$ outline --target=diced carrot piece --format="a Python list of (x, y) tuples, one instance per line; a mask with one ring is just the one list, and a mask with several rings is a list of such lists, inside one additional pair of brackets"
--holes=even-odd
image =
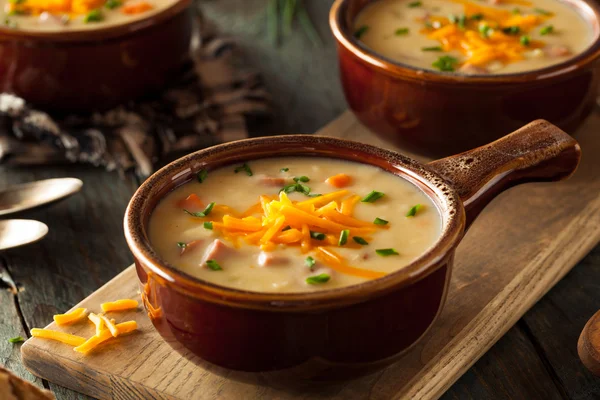
[(59, 325), (67, 325), (75, 322), (87, 317), (87, 308), (78, 308), (68, 313), (62, 314), (58, 314), (53, 316), (54, 321)]
[(83, 344), (86, 340), (85, 338), (78, 336), (58, 331), (51, 330), (45, 329), (33, 328), (30, 332), (33, 337), (55, 340), (73, 346), (79, 346)]
[(135, 309), (138, 307), (138, 301), (131, 299), (121, 299), (111, 302), (102, 303), (101, 306), (103, 312), (120, 311)]
[(153, 7), (152, 5), (144, 1), (137, 1), (137, 2), (126, 4), (121, 9), (122, 13), (130, 15), (142, 13), (150, 10), (154, 8)]
[(177, 203), (177, 207), (180, 208), (189, 210), (194, 212), (203, 209), (204, 205), (202, 201), (200, 199), (196, 194), (190, 194), (184, 199), (179, 200)]
[(325, 182), (334, 187), (339, 188), (343, 188), (348, 186), (352, 184), (352, 177), (346, 174), (341, 173), (327, 178)]

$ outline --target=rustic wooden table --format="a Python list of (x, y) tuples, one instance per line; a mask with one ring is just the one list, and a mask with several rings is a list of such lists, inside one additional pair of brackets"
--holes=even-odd
[[(80, 194), (50, 207), (25, 213), (21, 217), (39, 219), (51, 227), (48, 236), (39, 243), (0, 254), (0, 362), (21, 376), (53, 391), (58, 399), (83, 399), (88, 397), (31, 376), (21, 364), (18, 345), (9, 344), (6, 339), (19, 335), (26, 336), (31, 327), (45, 326), (55, 313), (63, 312), (91, 293), (131, 263), (132, 258), (123, 239), (122, 219), (127, 202), (139, 183), (132, 177), (123, 179), (115, 174), (84, 166), (63, 166), (57, 167), (15, 168), (0, 167), (0, 186), (52, 177), (73, 176), (84, 180), (84, 187)], [(600, 308), (600, 245), (586, 257), (445, 394), (444, 398), (502, 399), (507, 398), (538, 399), (600, 399), (600, 379), (593, 377), (579, 362), (576, 351), (577, 338), (587, 319)], [(277, 48), (271, 47), (266, 38), (264, 0), (203, 0), (202, 5), (206, 15), (225, 33), (234, 36), (241, 47), (245, 61), (261, 71), (274, 100), (275, 118), (268, 123), (255, 121), (250, 124), (252, 135), (300, 132), (313, 132), (340, 114), (346, 107), (339, 85), (334, 44), (329, 32), (327, 20), (331, 0), (308, 0), (310, 12), (324, 42), (320, 47), (313, 46), (298, 29)], [(11, 291), (11, 286), (16, 286), (16, 294)]]

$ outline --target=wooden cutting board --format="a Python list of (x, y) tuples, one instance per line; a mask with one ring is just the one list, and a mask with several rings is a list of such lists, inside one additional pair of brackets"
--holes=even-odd
[[(224, 376), (197, 366), (174, 351), (161, 339), (142, 310), (117, 316), (119, 322), (132, 318), (138, 321), (141, 332), (119, 339), (87, 357), (76, 353), (68, 345), (32, 338), (22, 346), (23, 362), (34, 374), (53, 382), (101, 399), (253, 399), (276, 398), (280, 399), (323, 398), (343, 399), (394, 398), (436, 399), (489, 349), (517, 320), (600, 241), (600, 115), (593, 114), (577, 135), (583, 150), (582, 164), (576, 174), (567, 181), (556, 184), (530, 184), (517, 187), (499, 196), (479, 217), (459, 247), (446, 306), (432, 330), (397, 363), (373, 375), (308, 393), (298, 390), (276, 388), (268, 385), (260, 374), (230, 372)], [(99, 303), (120, 298), (137, 298), (137, 280), (133, 266), (123, 272), (76, 306), (99, 312)], [(350, 113), (346, 113), (317, 133), (366, 142), (384, 147), (390, 147), (360, 125)], [(83, 323), (68, 328), (68, 332), (89, 336), (93, 334), (91, 324)], [(58, 329), (53, 323), (48, 329)]]

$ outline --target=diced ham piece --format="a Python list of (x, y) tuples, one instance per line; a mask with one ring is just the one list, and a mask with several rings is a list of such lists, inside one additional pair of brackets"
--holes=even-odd
[(207, 248), (204, 254), (200, 264), (202, 267), (206, 266), (206, 262), (209, 260), (214, 260), (219, 262), (223, 260), (224, 257), (231, 253), (232, 249), (224, 243), (219, 239), (215, 239)]
[(572, 54), (570, 49), (566, 46), (562, 45), (549, 45), (544, 48), (544, 50), (545, 54), (549, 57), (554, 58), (569, 56)]
[(267, 252), (261, 252), (258, 257), (258, 265), (262, 267), (286, 265), (291, 261), (287, 257)]
[(494, 5), (498, 5), (502, 3), (502, 0), (487, 0), (488, 4)]
[(282, 177), (274, 177), (266, 175), (264, 175), (260, 177), (260, 181), (262, 185), (272, 187), (283, 187), (287, 182), (286, 178)]
[(181, 249), (180, 255), (182, 255), (186, 254), (190, 252), (199, 246), (203, 243), (203, 240), (195, 240), (186, 244), (184, 248), (183, 246)]
[(469, 63), (465, 63), (459, 68), (458, 72), (471, 75), (476, 74), (488, 74), (489, 72), (486, 68), (480, 67), (474, 65)]

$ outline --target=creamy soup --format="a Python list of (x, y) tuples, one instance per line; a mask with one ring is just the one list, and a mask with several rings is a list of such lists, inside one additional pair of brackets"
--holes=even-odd
[(5, 26), (13, 29), (48, 32), (59, 31), (72, 31), (89, 30), (122, 24), (148, 17), (174, 4), (177, 0), (0, 0), (2, 5), (1, 16)]
[(366, 45), (389, 59), (410, 65), (427, 69), (468, 74), (511, 73), (538, 69), (562, 62), (586, 49), (594, 39), (592, 29), (579, 13), (565, 3), (555, 0), (495, 0), (479, 1), (457, 0), (378, 0), (367, 6), (357, 17), (354, 24), (354, 36)]
[(259, 292), (300, 292), (349, 286), (384, 276), (403, 267), (421, 255), (436, 242), (440, 234), (441, 218), (434, 204), (421, 190), (405, 180), (375, 167), (347, 161), (307, 157), (262, 159), (199, 174), (199, 179), (177, 188), (161, 201), (151, 215), (149, 226), (150, 241), (159, 255), (171, 264), (191, 275), (224, 286)]

